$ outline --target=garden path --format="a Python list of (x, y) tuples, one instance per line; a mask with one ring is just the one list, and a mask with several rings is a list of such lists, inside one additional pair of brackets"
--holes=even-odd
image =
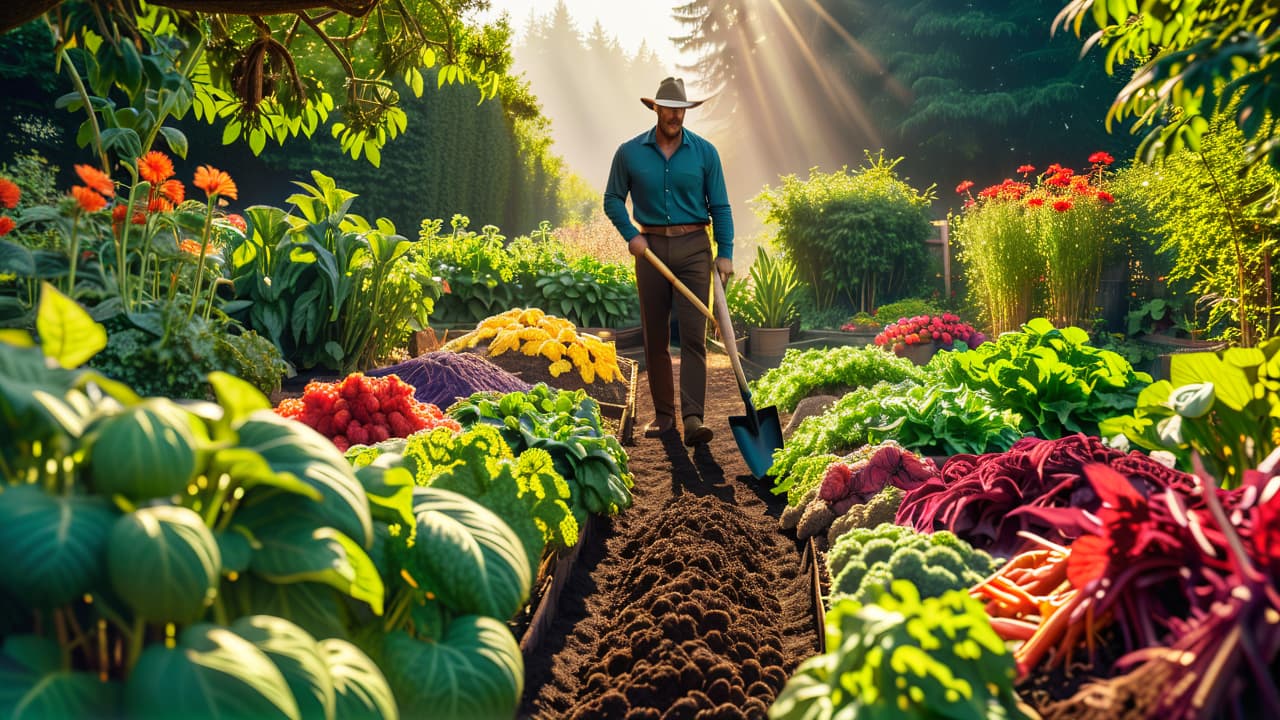
[[(800, 661), (818, 652), (811, 583), (802, 545), (778, 529), (777, 519), (786, 497), (771, 495), (769, 481), (756, 481), (749, 473), (728, 428), (727, 416), (743, 414), (743, 405), (726, 355), (708, 354), (707, 424), (717, 433), (711, 444), (692, 450), (684, 447), (677, 432), (660, 439), (647, 439), (637, 430), (635, 445), (627, 448), (635, 482), (633, 507), (617, 517), (603, 520), (581, 551), (559, 599), (554, 620), (533, 657), (526, 658), (526, 687), (520, 718), (762, 718)], [(653, 416), (645, 373), (639, 373), (636, 418), (640, 426)]]

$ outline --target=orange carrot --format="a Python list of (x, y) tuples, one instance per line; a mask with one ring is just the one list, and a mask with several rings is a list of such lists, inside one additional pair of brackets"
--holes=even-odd
[(1037, 624), (1018, 619), (990, 617), (989, 620), (993, 629), (1003, 640), (1027, 640), (1032, 637), (1038, 628)]

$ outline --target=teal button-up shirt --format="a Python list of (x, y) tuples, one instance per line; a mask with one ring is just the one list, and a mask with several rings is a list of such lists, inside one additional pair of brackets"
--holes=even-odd
[(656, 226), (707, 223), (710, 219), (719, 257), (732, 258), (733, 224), (720, 158), (714, 145), (684, 127), (681, 142), (668, 160), (656, 143), (656, 127), (619, 145), (614, 157), (604, 195), (603, 210), (623, 238), (628, 241), (641, 233), (628, 215), (625, 203), (627, 195), (631, 196), (636, 221), (642, 225)]

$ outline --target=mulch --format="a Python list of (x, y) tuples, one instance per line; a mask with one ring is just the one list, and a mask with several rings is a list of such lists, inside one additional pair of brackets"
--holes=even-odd
[[(768, 709), (798, 664), (818, 651), (811, 576), (804, 565), (803, 545), (777, 528), (786, 497), (770, 494), (771, 481), (756, 481), (749, 473), (728, 427), (727, 416), (743, 414), (743, 406), (727, 357), (709, 353), (706, 422), (717, 433), (710, 444), (689, 450), (676, 432), (655, 440), (636, 432), (636, 444), (627, 448), (636, 484), (634, 506), (617, 517), (605, 519), (579, 555), (556, 606), (555, 618), (535, 653), (526, 659), (526, 687), (520, 714), (522, 718), (664, 719), (693, 718), (765, 718)], [(637, 426), (653, 418), (646, 375), (641, 372), (637, 384)]]

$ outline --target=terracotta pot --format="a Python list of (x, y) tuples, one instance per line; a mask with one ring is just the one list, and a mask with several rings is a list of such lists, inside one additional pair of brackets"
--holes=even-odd
[(790, 340), (790, 327), (781, 328), (753, 328), (750, 335), (750, 354), (755, 357), (776, 358), (783, 356)]
[(926, 344), (906, 345), (900, 350), (895, 350), (895, 354), (910, 360), (915, 364), (919, 365), (923, 365), (927, 364), (940, 348), (934, 343)]

